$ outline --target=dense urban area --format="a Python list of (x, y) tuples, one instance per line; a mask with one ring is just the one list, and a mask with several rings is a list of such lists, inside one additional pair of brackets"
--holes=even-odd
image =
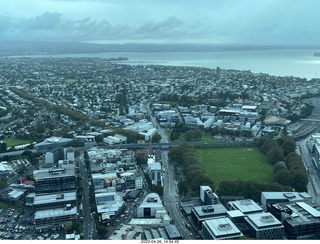
[(306, 79), (295, 77), (279, 77), (248, 71), (229, 70), (216, 67), (211, 68), (151, 65), (128, 65), (126, 57), (105, 59), (101, 58), (4, 58), (0, 59), (0, 239), (29, 240), (76, 240), (80, 239), (139, 240), (162, 240), (177, 244), (179, 240), (282, 239), (320, 239), (320, 122), (320, 96), (319, 79)]

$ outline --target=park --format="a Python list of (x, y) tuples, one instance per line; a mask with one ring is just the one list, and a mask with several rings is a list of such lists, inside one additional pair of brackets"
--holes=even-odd
[(214, 148), (196, 149), (197, 156), (208, 176), (213, 180), (216, 187), (218, 188), (221, 181), (224, 180), (240, 180), (244, 181), (265, 182), (273, 182), (273, 172), (272, 165), (268, 163), (265, 155), (261, 152), (259, 148), (236, 147), (232, 148)]

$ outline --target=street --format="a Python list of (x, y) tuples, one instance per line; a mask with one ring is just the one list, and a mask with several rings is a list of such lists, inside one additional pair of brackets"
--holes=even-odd
[(82, 200), (79, 201), (82, 203), (83, 227), (84, 232), (83, 232), (85, 241), (86, 240), (96, 239), (96, 229), (94, 220), (91, 212), (90, 203), (90, 198), (89, 194), (90, 192), (86, 167), (84, 158), (84, 154), (85, 153), (81, 152), (80, 160), (78, 160), (79, 164), (80, 175), (83, 177), (82, 182), (83, 189), (82, 196)]

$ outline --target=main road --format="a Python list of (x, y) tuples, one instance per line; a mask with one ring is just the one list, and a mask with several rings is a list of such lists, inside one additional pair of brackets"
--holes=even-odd
[[(186, 229), (186, 224), (188, 220), (182, 214), (179, 208), (180, 198), (179, 198), (177, 182), (175, 179), (175, 175), (173, 166), (169, 164), (168, 155), (168, 150), (162, 150), (161, 153), (161, 160), (163, 173), (164, 203), (166, 210), (170, 216), (182, 236), (186, 239), (194, 239), (193, 234), (190, 235), (190, 230)], [(162, 145), (178, 145), (177, 143), (173, 144), (169, 142), (168, 137), (164, 130), (160, 127), (156, 119), (153, 115), (150, 106), (146, 106), (147, 112), (150, 117), (154, 127), (157, 128), (157, 132), (160, 134), (161, 138), (160, 144), (155, 145), (153, 146), (159, 147)]]
[(82, 203), (83, 227), (84, 240), (89, 240), (96, 239), (96, 228), (94, 220), (91, 212), (90, 199), (89, 179), (88, 179), (86, 166), (85, 163), (84, 154), (81, 150), (80, 159), (78, 159), (79, 165), (80, 174), (82, 177), (82, 185), (83, 189), (82, 194), (82, 199), (81, 201)]

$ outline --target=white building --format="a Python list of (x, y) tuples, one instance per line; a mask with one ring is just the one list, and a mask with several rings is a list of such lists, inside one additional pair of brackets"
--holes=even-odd
[(135, 182), (135, 188), (138, 189), (142, 189), (143, 187), (143, 179), (140, 175), (139, 177), (136, 177)]
[(4, 161), (2, 162), (0, 162), (0, 175), (3, 174), (8, 174), (12, 172), (12, 167), (7, 163), (9, 162)]
[(137, 218), (156, 217), (157, 211), (161, 211), (165, 210), (165, 209), (160, 198), (158, 194), (154, 193), (150, 193), (144, 200), (141, 204), (137, 209)]
[(103, 139), (104, 142), (110, 145), (124, 143), (127, 141), (127, 137), (124, 136), (119, 134), (115, 134), (114, 136), (108, 136), (108, 137)]
[(147, 165), (147, 173), (151, 182), (152, 185), (162, 185), (162, 178), (161, 169), (161, 165), (159, 162), (155, 162), (155, 157), (154, 155), (150, 155), (148, 159)]
[(204, 221), (203, 224), (202, 231), (203, 229), (203, 236), (205, 240), (233, 240), (238, 239), (243, 235), (240, 230), (236, 227), (230, 219), (226, 217), (222, 218), (220, 218), (208, 220)]

